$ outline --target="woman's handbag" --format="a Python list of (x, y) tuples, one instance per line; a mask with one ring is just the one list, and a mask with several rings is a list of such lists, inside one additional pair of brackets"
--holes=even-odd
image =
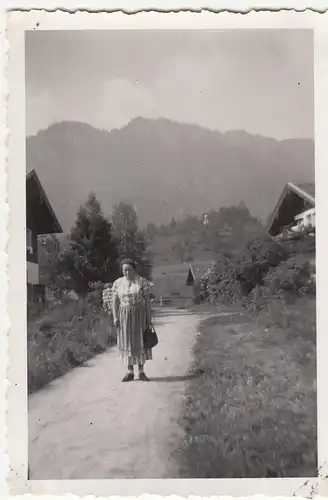
[(151, 349), (157, 345), (158, 343), (158, 338), (155, 330), (152, 324), (145, 329), (143, 336), (143, 341), (145, 349)]

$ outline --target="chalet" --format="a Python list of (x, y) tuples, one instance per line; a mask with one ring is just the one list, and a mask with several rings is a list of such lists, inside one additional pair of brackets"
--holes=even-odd
[(286, 232), (293, 234), (301, 231), (307, 228), (315, 228), (315, 186), (313, 183), (303, 184), (294, 184), (290, 182), (285, 186), (277, 203), (268, 221), (267, 227), (270, 234), (275, 237), (278, 237)]
[(45, 300), (45, 287), (39, 283), (38, 245), (38, 236), (47, 234), (62, 233), (63, 231), (61, 226), (51, 206), (47, 196), (35, 171), (34, 169), (26, 175), (26, 238), (27, 272), (27, 298), (28, 302), (37, 302)]

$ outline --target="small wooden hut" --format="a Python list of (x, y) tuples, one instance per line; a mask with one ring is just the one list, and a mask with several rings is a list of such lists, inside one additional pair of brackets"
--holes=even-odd
[(200, 294), (201, 289), (200, 285), (201, 279), (206, 272), (209, 266), (207, 264), (206, 268), (196, 268), (191, 265), (190, 266), (187, 273), (186, 286), (188, 287), (192, 287), (193, 291), (193, 299), (196, 304), (199, 304), (201, 299)]

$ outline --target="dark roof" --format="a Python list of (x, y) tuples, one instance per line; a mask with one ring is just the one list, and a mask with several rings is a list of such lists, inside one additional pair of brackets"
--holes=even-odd
[(192, 267), (190, 265), (190, 268), (188, 270), (187, 280), (186, 282), (187, 286), (189, 286), (193, 285), (196, 281), (196, 276)]
[(62, 233), (63, 230), (52, 208), (48, 198), (40, 181), (38, 176), (34, 170), (31, 170), (26, 176), (26, 202), (27, 224), (32, 224), (34, 226), (30, 228), (37, 232), (37, 234), (45, 234)]
[(187, 276), (187, 285), (190, 285), (194, 283), (199, 281), (207, 272), (209, 269), (211, 264), (209, 262), (205, 262), (203, 263), (195, 263), (194, 265), (190, 265)]

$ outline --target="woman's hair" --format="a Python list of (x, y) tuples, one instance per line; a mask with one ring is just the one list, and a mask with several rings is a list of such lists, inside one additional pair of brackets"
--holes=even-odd
[(122, 268), (124, 265), (128, 265), (132, 267), (135, 272), (137, 268), (137, 266), (136, 262), (131, 259), (124, 259), (122, 262)]

